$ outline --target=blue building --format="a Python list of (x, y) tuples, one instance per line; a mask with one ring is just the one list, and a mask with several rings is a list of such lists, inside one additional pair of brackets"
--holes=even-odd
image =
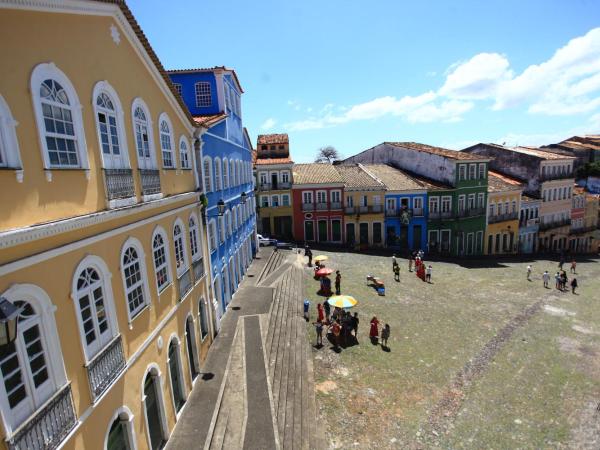
[(519, 220), (519, 252), (528, 254), (537, 252), (537, 247), (539, 227), (540, 220), (539, 215), (539, 211), (541, 204), (541, 199), (534, 198), (523, 194), (521, 197), (521, 204)]
[(200, 158), (197, 162), (202, 168), (204, 190), (208, 203), (205, 209), (210, 259), (212, 283), (218, 319), (223, 315), (257, 250), (256, 237), (256, 206), (252, 170), (252, 143), (242, 123), (241, 106), (241, 96), (243, 92), (235, 72), (222, 66), (207, 69), (178, 70), (169, 72), (171, 79), (195, 120), (204, 130), (201, 134)]
[(403, 253), (413, 250), (426, 249), (427, 235), (427, 185), (415, 177), (391, 166), (383, 164), (366, 164), (362, 166), (385, 186), (384, 206), (385, 242), (387, 247), (395, 249)]

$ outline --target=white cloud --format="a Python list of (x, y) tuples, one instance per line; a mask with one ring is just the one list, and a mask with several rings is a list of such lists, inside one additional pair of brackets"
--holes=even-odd
[(276, 124), (277, 123), (275, 119), (271, 118), (267, 118), (260, 127), (262, 130), (267, 131), (273, 129)]

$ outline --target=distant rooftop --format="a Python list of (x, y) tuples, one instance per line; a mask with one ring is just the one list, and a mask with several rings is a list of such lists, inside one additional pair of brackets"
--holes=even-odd
[(272, 134), (258, 135), (257, 141), (257, 145), (268, 144), (289, 144), (289, 138), (287, 134), (283, 133), (281, 134)]
[(199, 125), (206, 127), (209, 127), (219, 122), (227, 117), (227, 113), (216, 113), (218, 114), (206, 115), (199, 115), (193, 116), (194, 122)]
[(188, 73), (205, 72), (224, 71), (228, 71), (232, 73), (235, 80), (242, 94), (244, 91), (239, 81), (237, 74), (234, 69), (228, 68), (224, 66), (213, 66), (215, 67), (203, 68), (176, 69), (165, 70), (167, 74)]
[(293, 170), (293, 174), (294, 184), (298, 185), (307, 184), (342, 184), (343, 180), (340, 174), (333, 165), (329, 164), (312, 163), (310, 164), (295, 164)]
[(384, 188), (383, 184), (379, 182), (368, 173), (358, 164), (349, 164), (347, 165), (339, 164), (334, 166), (340, 175), (346, 187), (350, 188), (375, 189), (383, 190)]
[(523, 189), (526, 184), (517, 179), (501, 173), (492, 171), (488, 171), (488, 192), (497, 192), (508, 191), (513, 190), (518, 191)]
[(417, 181), (411, 176), (404, 171), (395, 168), (389, 165), (383, 164), (365, 164), (363, 168), (383, 183), (387, 189), (394, 191), (426, 189), (424, 184)]
[(256, 166), (257, 165), (267, 165), (286, 164), (293, 163), (293, 162), (290, 157), (280, 158), (262, 158), (258, 157), (255, 161)]
[(437, 155), (456, 160), (476, 160), (489, 159), (489, 158), (458, 151), (412, 142), (385, 142), (385, 144), (396, 147), (400, 147), (408, 149)]
[[(526, 146), (510, 147), (497, 144), (493, 143), (480, 143), (466, 148), (469, 149), (475, 147), (478, 145), (483, 145), (496, 148), (504, 151), (508, 151), (522, 154), (535, 157), (541, 159), (548, 160), (575, 159), (574, 157), (558, 154), (547, 150), (534, 147)], [(467, 153), (462, 151), (461, 153)]]

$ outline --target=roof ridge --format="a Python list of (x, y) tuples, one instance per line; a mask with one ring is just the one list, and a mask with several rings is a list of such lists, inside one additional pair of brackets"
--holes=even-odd
[(369, 171), (367, 169), (362, 163), (357, 163), (359, 168), (360, 168), (368, 175), (372, 178), (383, 187), (387, 188), (387, 185), (381, 180)]

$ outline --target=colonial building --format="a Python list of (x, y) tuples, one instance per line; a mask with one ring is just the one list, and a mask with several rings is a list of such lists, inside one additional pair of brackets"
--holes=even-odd
[(539, 225), (539, 213), (541, 202), (540, 198), (534, 198), (524, 194), (521, 194), (521, 205), (519, 221), (519, 245), (518, 252), (529, 254), (537, 252)]
[(197, 128), (125, 2), (103, 1), (56, 2), (4, 0), (1, 5), (0, 28), (5, 36), (0, 42), (4, 70), (0, 80), (0, 205), (0, 303), (18, 308), (16, 339), (0, 347), (0, 412), (2, 446), (11, 449), (131, 449), (160, 448), (166, 443), (197, 377), (215, 329), (206, 272), (209, 266), (201, 214), (201, 183), (195, 169)]
[(384, 201), (385, 209), (385, 238), (386, 246), (403, 253), (411, 250), (426, 249), (427, 227), (427, 188), (425, 184), (408, 175), (407, 173), (388, 165), (382, 164), (372, 164), (363, 166), (369, 173), (385, 186), (385, 193)]
[(521, 194), (523, 186), (518, 180), (496, 172), (488, 171), (488, 191), (487, 224), (484, 241), (484, 254), (488, 255), (501, 254), (513, 254), (518, 251), (519, 229), (519, 219), (521, 198)]
[(584, 164), (596, 161), (600, 161), (600, 135), (585, 135), (583, 136), (574, 136), (558, 143), (544, 146), (541, 149), (566, 156), (572, 156), (576, 158), (574, 162), (574, 169), (576, 169)]
[(344, 207), (345, 241), (351, 248), (364, 249), (370, 247), (382, 247), (384, 243), (384, 217), (383, 213), (384, 185), (373, 176), (368, 169), (359, 164), (334, 166), (342, 178), (344, 185)]
[(432, 239), (428, 244), (429, 251), (437, 251), (453, 255), (481, 255), (483, 248), (483, 239), (486, 223), (485, 219), (487, 191), (487, 169), (489, 158), (417, 143), (405, 142), (394, 143), (386, 142), (346, 159), (344, 163), (387, 164), (399, 169), (407, 171), (412, 175), (429, 180), (433, 190), (428, 195), (428, 237)]
[(538, 251), (561, 251), (567, 249), (570, 226), (572, 187), (574, 182), (573, 167), (574, 157), (562, 155), (533, 148), (525, 147), (510, 148), (494, 144), (484, 144), (480, 143), (465, 149), (461, 152), (491, 158), (490, 168), (498, 172), (509, 175), (523, 181), (525, 185), (524, 192), (529, 196), (541, 199), (539, 232), (538, 237)]
[(598, 215), (598, 201), (597, 196), (587, 193), (582, 187), (573, 186), (573, 193), (571, 215), (571, 227), (569, 239), (569, 251), (576, 253), (584, 253), (591, 252), (593, 241), (597, 231)]
[(274, 237), (284, 240), (291, 240), (293, 235), (292, 224), (293, 213), (291, 188), (293, 181), (292, 169), (293, 162), (290, 156), (289, 145), (289, 139), (287, 134), (271, 134), (267, 135), (259, 135), (257, 139), (256, 157), (254, 163), (259, 210), (259, 220), (257, 224), (259, 232), (266, 236)]
[(294, 239), (299, 242), (313, 242), (341, 244), (343, 240), (344, 212), (343, 207), (344, 183), (340, 174), (332, 164), (295, 164), (293, 171), (294, 184), (292, 188), (294, 219)]
[(256, 207), (252, 174), (252, 145), (242, 123), (241, 102), (242, 89), (235, 71), (220, 66), (208, 69), (172, 70), (169, 74), (177, 90), (197, 124), (207, 129), (202, 135), (202, 169), (207, 202), (206, 215), (212, 274), (212, 282), (217, 298), (217, 318), (223, 316), (256, 250)]

